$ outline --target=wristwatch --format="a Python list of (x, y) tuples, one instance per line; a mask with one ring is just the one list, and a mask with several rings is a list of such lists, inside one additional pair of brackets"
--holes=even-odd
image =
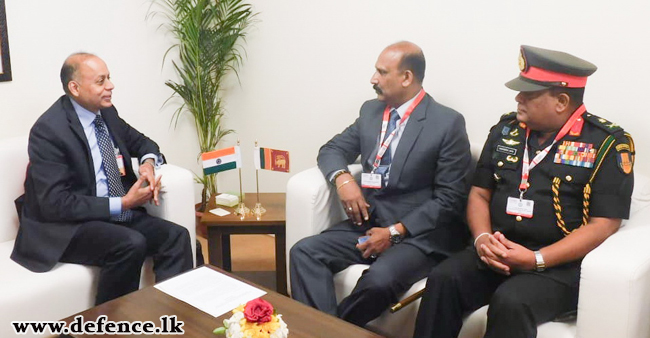
[(545, 270), (546, 268), (546, 266), (542, 255), (540, 251), (534, 251), (535, 258), (536, 262), (536, 270), (537, 272), (541, 272)]
[(402, 235), (399, 232), (394, 225), (392, 225), (388, 227), (390, 234), (390, 242), (393, 244), (399, 244), (403, 239)]

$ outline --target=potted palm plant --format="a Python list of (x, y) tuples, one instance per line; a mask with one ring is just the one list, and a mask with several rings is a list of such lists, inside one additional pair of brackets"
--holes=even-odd
[[(201, 153), (214, 150), (222, 138), (233, 131), (224, 127), (221, 123), (225, 113), (221, 88), (224, 79), (229, 72), (237, 73), (238, 68), (241, 64), (243, 48), (240, 43), (244, 40), (246, 31), (255, 16), (250, 5), (240, 0), (152, 0), (160, 7), (160, 11), (150, 11), (150, 15), (163, 15), (166, 22), (163, 26), (173, 33), (177, 42), (168, 49), (164, 56), (165, 61), (171, 50), (178, 50), (178, 59), (171, 61), (179, 80), (168, 80), (165, 84), (174, 91), (170, 98), (181, 97), (183, 102), (174, 113), (173, 120), (176, 125), (181, 115), (188, 113), (192, 116), (196, 129)], [(197, 176), (197, 181), (203, 184), (201, 211), (204, 209), (206, 201), (217, 192), (216, 175)]]

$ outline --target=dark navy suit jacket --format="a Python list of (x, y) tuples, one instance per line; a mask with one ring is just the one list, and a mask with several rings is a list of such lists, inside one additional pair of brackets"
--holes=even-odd
[[(30, 163), (27, 169), (25, 184), (25, 194), (17, 200), (20, 218), (20, 225), (11, 258), (31, 271), (38, 272), (49, 271), (56, 264), (67, 247), (76, 230), (83, 222), (95, 220), (110, 221), (109, 198), (96, 196), (96, 184), (92, 156), (81, 124), (70, 100), (67, 96), (62, 96), (39, 118), (30, 131), (28, 149)], [(123, 156), (127, 174), (121, 178), (126, 191), (137, 181), (131, 162), (132, 157), (139, 158), (147, 153), (159, 154), (159, 149), (156, 143), (133, 128), (120, 118), (115, 107), (100, 110), (115, 144)]]

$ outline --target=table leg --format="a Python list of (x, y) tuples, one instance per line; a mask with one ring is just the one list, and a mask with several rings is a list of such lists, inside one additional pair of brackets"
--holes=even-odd
[(221, 248), (217, 247), (222, 243), (222, 234), (220, 230), (216, 227), (208, 227), (208, 248), (209, 264), (222, 268), (224, 263), (223, 260), (223, 254)]
[(222, 234), (221, 239), (222, 266), (223, 269), (227, 271), (232, 271), (231, 254), (231, 247), (230, 234)]
[(284, 295), (288, 295), (287, 288), (287, 278), (286, 255), (286, 236), (284, 232), (275, 234), (276, 274), (276, 286), (277, 292)]

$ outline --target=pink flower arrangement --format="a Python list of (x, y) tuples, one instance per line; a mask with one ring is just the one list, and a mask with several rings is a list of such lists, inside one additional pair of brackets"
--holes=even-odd
[(257, 298), (233, 310), (233, 315), (228, 319), (224, 320), (224, 326), (218, 328), (213, 331), (216, 334), (225, 334), (227, 338), (287, 338), (288, 334), (288, 329), (286, 324), (282, 319), (280, 314), (275, 313), (273, 306), (268, 302), (260, 298)]
[(259, 324), (271, 321), (271, 318), (274, 312), (273, 306), (268, 302), (260, 298), (258, 298), (248, 302), (245, 306), (244, 311), (244, 315), (247, 321), (251, 322), (255, 322)]

